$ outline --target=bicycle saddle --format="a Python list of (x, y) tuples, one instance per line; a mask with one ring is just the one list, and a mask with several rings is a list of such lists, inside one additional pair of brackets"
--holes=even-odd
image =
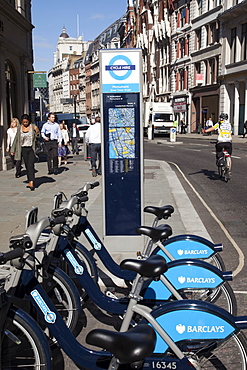
[(173, 206), (169, 205), (165, 205), (167, 206), (158, 207), (154, 206), (147, 206), (144, 208), (144, 212), (154, 214), (160, 221), (162, 218), (166, 219), (171, 216), (171, 215), (174, 211), (174, 210)]
[(168, 237), (172, 235), (172, 228), (168, 225), (164, 224), (162, 225), (157, 226), (159, 227), (155, 227), (141, 226), (136, 228), (135, 231), (135, 232), (139, 234), (148, 236), (153, 240), (155, 241), (167, 239)]
[(145, 260), (139, 260), (129, 259), (123, 260), (120, 264), (120, 268), (127, 270), (133, 271), (140, 274), (142, 276), (148, 277), (149, 278), (153, 278), (158, 277), (162, 274), (166, 272), (168, 269), (167, 263), (163, 257), (158, 255), (155, 255), (151, 256)]
[(155, 347), (156, 335), (153, 329), (149, 325), (145, 324), (140, 324), (135, 327), (130, 329), (126, 332), (113, 332), (108, 330), (102, 329), (95, 329), (88, 333), (86, 338), (86, 342), (91, 345), (97, 346), (105, 349), (110, 352), (122, 363), (133, 363), (144, 359), (152, 354)]

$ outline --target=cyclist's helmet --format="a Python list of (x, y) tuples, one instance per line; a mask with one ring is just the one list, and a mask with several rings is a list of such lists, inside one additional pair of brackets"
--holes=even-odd
[(226, 113), (221, 113), (219, 117), (220, 121), (223, 121), (228, 120), (228, 114)]

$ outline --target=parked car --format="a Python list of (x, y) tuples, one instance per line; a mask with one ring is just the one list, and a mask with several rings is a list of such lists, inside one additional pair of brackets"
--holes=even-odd
[(83, 142), (84, 132), (86, 132), (86, 131), (90, 125), (88, 124), (78, 124), (77, 127), (79, 131), (80, 137), (80, 141)]

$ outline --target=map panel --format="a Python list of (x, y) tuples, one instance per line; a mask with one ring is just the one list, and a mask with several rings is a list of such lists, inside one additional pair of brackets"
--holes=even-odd
[(135, 112), (134, 108), (109, 108), (109, 159), (126, 159), (135, 158)]

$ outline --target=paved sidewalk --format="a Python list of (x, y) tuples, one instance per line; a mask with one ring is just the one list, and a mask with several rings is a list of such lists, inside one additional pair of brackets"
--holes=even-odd
[[(62, 190), (68, 196), (82, 187), (84, 183), (88, 181), (92, 182), (96, 180), (101, 181), (101, 175), (93, 179), (90, 169), (90, 164), (81, 154), (77, 156), (69, 156), (68, 165), (61, 165), (59, 175), (47, 175), (47, 164), (44, 160), (36, 164), (36, 188), (33, 192), (26, 188), (26, 177), (24, 169), (21, 177), (16, 179), (14, 176), (14, 170), (5, 171), (1, 171), (0, 182), (0, 220), (1, 230), (0, 234), (1, 250), (4, 251), (8, 250), (8, 241), (10, 236), (21, 234), (25, 231), (25, 219), (26, 211), (37, 205), (39, 209), (39, 219), (50, 215), (53, 203), (53, 195)], [(169, 219), (169, 223), (173, 228), (174, 234), (189, 233), (196, 233), (202, 236), (209, 238), (208, 234), (183, 189), (174, 172), (169, 165), (162, 161), (145, 160), (144, 171), (145, 169), (144, 184), (144, 205), (159, 205), (172, 204), (175, 208), (175, 214)], [(89, 211), (89, 220), (101, 237), (102, 235), (102, 215), (101, 186), (90, 191), (89, 197), (89, 201), (86, 206)], [(150, 225), (154, 219), (151, 215), (145, 215), (145, 224)], [(118, 259), (127, 257), (123, 250), (123, 255), (117, 255)], [(189, 212), (191, 221), (187, 223)], [(132, 258), (136, 251), (133, 252)]]

